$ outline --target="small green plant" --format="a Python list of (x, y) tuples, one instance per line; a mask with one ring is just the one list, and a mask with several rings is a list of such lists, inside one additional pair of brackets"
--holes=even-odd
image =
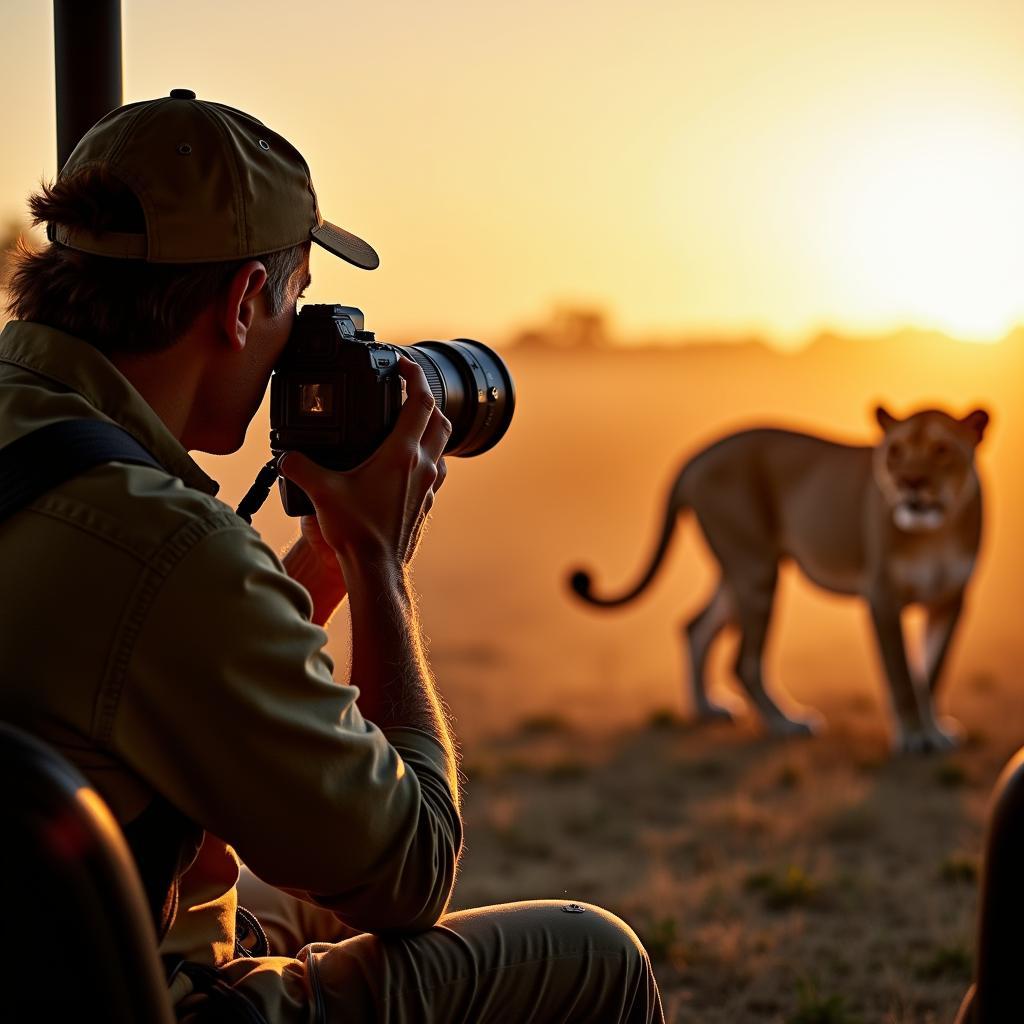
[(977, 858), (964, 854), (950, 854), (942, 863), (940, 867), (940, 877), (942, 881), (950, 885), (963, 884), (972, 885), (977, 882), (979, 875), (979, 867)]
[(813, 982), (802, 979), (798, 983), (798, 1004), (795, 1012), (786, 1018), (786, 1024), (862, 1024), (860, 1017), (855, 1015), (848, 1007), (845, 998), (839, 995), (821, 996)]
[(948, 760), (943, 762), (937, 767), (935, 776), (937, 783), (946, 788), (959, 788), (969, 781), (967, 772), (963, 765), (957, 761)]
[(929, 958), (921, 963), (917, 969), (918, 976), (926, 980), (951, 979), (967, 981), (972, 977), (972, 957), (967, 948), (959, 944), (954, 944), (936, 947)]
[(776, 910), (784, 910), (813, 904), (820, 896), (820, 884), (801, 867), (791, 864), (781, 873), (769, 870), (756, 872), (747, 877), (745, 885), (748, 890), (758, 893), (767, 909)]
[(669, 730), (679, 728), (682, 724), (682, 719), (676, 712), (668, 708), (659, 708), (652, 711), (648, 719), (648, 727), (653, 730)]

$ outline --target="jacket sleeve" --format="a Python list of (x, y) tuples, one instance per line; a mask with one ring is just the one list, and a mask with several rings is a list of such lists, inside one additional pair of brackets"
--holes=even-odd
[(139, 625), (121, 634), (113, 661), (126, 667), (110, 743), (141, 776), (198, 823), (233, 846), (255, 873), (274, 886), (305, 892), (356, 929), (373, 932), (424, 929), (437, 922), (451, 895), (462, 838), (461, 820), (444, 771), (444, 753), (435, 739), (418, 729), (393, 729), (386, 735), (360, 715), (357, 687), (334, 681), (324, 630), (310, 623), (311, 603), (306, 590), (287, 576), (277, 558), (250, 529), (241, 526), (210, 532), (181, 554), (156, 560), (138, 597), (147, 607), (129, 617)]

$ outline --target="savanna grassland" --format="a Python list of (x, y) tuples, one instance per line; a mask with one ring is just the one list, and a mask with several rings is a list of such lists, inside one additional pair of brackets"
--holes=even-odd
[(889, 760), (873, 707), (853, 699), (824, 703), (830, 730), (825, 738), (795, 742), (768, 741), (747, 726), (693, 730), (668, 711), (652, 713), (649, 724), (597, 741), (552, 716), (525, 719), (505, 736), (473, 748), (467, 759), (467, 851), (456, 897), (460, 907), (541, 895), (593, 902), (614, 910), (632, 924), (654, 959), (669, 1022), (822, 1024), (951, 1022), (971, 976), (976, 895), (984, 816), (992, 784), (1024, 729), (1021, 701), (1009, 698), (989, 676), (972, 678), (959, 708), (969, 734), (964, 749), (950, 756)]
[[(433, 664), (462, 738), (467, 798), (467, 847), (455, 906), (560, 896), (607, 905), (630, 921), (654, 957), (671, 1022), (798, 1024), (921, 1024), (951, 1021), (970, 978), (979, 858), (989, 792), (1003, 764), (1024, 741), (1024, 632), (1020, 627), (1023, 567), (1024, 334), (990, 347), (910, 334), (882, 340), (824, 339), (791, 356), (754, 344), (629, 351), (513, 349), (507, 354), (518, 384), (519, 409), (507, 439), (481, 459), (453, 460), (415, 570)], [(748, 715), (733, 726), (694, 729), (689, 723), (678, 628), (709, 594), (716, 573), (694, 523), (683, 517), (668, 561), (647, 595), (619, 612), (601, 612), (576, 604), (564, 582), (572, 567), (590, 567), (598, 590), (617, 591), (636, 578), (655, 538), (668, 485), (684, 458), (723, 433), (757, 424), (791, 426), (854, 443), (873, 443), (872, 407), (882, 400), (897, 414), (936, 404), (961, 414), (983, 404), (993, 416), (978, 456), (987, 501), (984, 544), (939, 704), (963, 723), (967, 742), (953, 755), (890, 759), (887, 703), (864, 608), (855, 600), (824, 594), (784, 567), (766, 665), (769, 685), (783, 702), (812, 706), (826, 718), (820, 738), (786, 743), (765, 739)], [(265, 419), (254, 425), (241, 457), (206, 461), (230, 500), (241, 494), (265, 457)], [(741, 706), (730, 674), (736, 638), (725, 638), (708, 665), (715, 695)], [(283, 546), (294, 527), (269, 505), (255, 523), (275, 547)], [(331, 627), (331, 649), (341, 663), (348, 658), (344, 617)]]

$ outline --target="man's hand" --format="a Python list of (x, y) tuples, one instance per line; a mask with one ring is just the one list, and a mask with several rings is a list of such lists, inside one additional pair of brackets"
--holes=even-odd
[(283, 565), (289, 576), (304, 586), (312, 598), (313, 606), (311, 621), (318, 625), (325, 626), (346, 596), (347, 588), (338, 557), (324, 538), (315, 515), (301, 516), (301, 535), (283, 557)]
[[(381, 728), (414, 728), (431, 734), (447, 753), (446, 771), (453, 798), (458, 802), (456, 760), (452, 735), (427, 662), (407, 566), (413, 556), (436, 490), (444, 480), (443, 451), (452, 426), (437, 408), (420, 366), (403, 356), (398, 367), (407, 384), (407, 398), (393, 430), (378, 450), (359, 466), (343, 473), (320, 467), (298, 452), (285, 455), (279, 467), (283, 475), (304, 490), (314, 505), (321, 538), (337, 556), (349, 594), (352, 625), (352, 680), (360, 689), (359, 705), (363, 714)], [(303, 545), (310, 555), (316, 540), (312, 538)]]
[(280, 461), (280, 472), (307, 493), (314, 506), (320, 535), (336, 554), (346, 575), (357, 566), (404, 567), (413, 558), (426, 517), (446, 473), (442, 454), (451, 432), (451, 425), (437, 407), (420, 366), (403, 356), (398, 367), (407, 384), (407, 398), (392, 433), (366, 461), (352, 470), (341, 472), (323, 468), (297, 451), (289, 453)]

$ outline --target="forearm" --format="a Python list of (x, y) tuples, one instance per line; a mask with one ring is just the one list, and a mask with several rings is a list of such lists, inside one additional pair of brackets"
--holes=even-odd
[(346, 596), (346, 584), (339, 565), (334, 572), (305, 538), (300, 536), (284, 556), (282, 562), (289, 576), (305, 587), (313, 601), (312, 623), (325, 627)]
[(359, 707), (364, 716), (382, 729), (405, 727), (419, 729), (435, 738), (447, 754), (446, 774), (453, 796), (458, 800), (456, 758), (453, 740), (424, 650), (414, 594), (407, 568), (389, 565), (363, 566), (348, 569), (353, 649), (352, 682), (360, 688)]

